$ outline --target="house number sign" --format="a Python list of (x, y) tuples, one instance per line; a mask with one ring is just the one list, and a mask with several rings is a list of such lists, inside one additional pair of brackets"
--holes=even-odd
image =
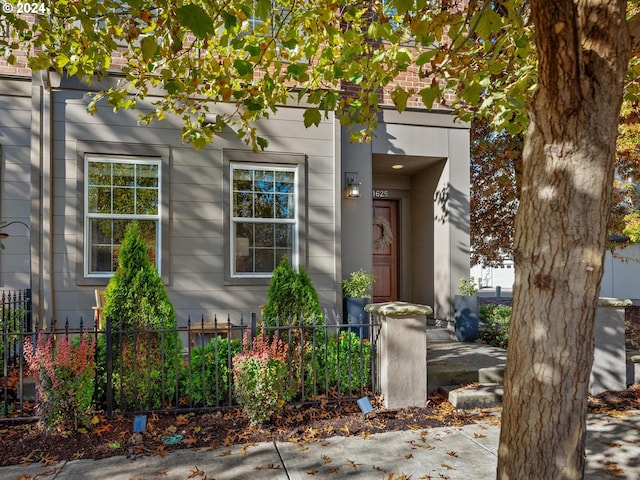
[(387, 190), (373, 190), (373, 198), (388, 198), (389, 196), (389, 191)]

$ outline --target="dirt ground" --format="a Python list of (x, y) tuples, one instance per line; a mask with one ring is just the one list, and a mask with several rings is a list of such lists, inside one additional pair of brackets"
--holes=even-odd
[[(0, 423), (0, 465), (40, 463), (51, 464), (64, 459), (101, 458), (117, 455), (163, 455), (169, 450), (181, 448), (211, 448), (271, 440), (308, 441), (338, 435), (367, 435), (386, 431), (460, 425), (473, 422), (492, 411), (470, 411), (456, 410), (440, 395), (432, 395), (425, 407), (387, 411), (381, 408), (379, 399), (373, 398), (374, 414), (365, 419), (354, 401), (336, 404), (319, 399), (318, 405), (306, 407), (288, 406), (269, 423), (261, 428), (251, 427), (240, 409), (231, 409), (210, 413), (190, 413), (181, 415), (155, 414), (147, 417), (146, 430), (142, 433), (133, 433), (133, 417), (121, 415), (112, 420), (96, 414), (90, 429), (72, 432), (49, 432), (36, 423), (12, 424)], [(607, 392), (589, 399), (590, 410), (594, 413), (640, 409), (640, 385), (621, 392)], [(640, 348), (640, 306), (627, 309), (626, 327), (628, 348)]]

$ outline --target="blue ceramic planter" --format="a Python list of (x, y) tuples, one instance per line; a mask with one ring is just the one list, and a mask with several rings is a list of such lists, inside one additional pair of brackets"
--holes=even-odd
[(364, 307), (370, 302), (370, 298), (346, 298), (346, 309), (347, 324), (350, 325), (350, 331), (357, 334), (364, 339), (369, 339), (370, 321), (370, 316), (368, 312), (365, 312)]
[(469, 296), (455, 295), (454, 300), (454, 304), (455, 334), (457, 339), (462, 342), (473, 342), (478, 338), (479, 328), (478, 296)]

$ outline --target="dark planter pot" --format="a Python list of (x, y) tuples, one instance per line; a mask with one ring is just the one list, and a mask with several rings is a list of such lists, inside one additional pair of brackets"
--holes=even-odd
[(349, 330), (364, 339), (369, 339), (370, 321), (370, 316), (368, 312), (365, 312), (364, 307), (370, 302), (370, 298), (346, 298), (345, 301), (346, 308), (345, 308), (347, 324), (350, 325)]
[(454, 300), (454, 304), (455, 334), (457, 339), (462, 342), (474, 342), (478, 337), (479, 327), (478, 296), (471, 296), (455, 295)]

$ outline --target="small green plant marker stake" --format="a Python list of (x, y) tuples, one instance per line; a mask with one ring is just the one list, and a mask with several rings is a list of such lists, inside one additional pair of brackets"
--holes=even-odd
[(136, 433), (141, 433), (145, 431), (146, 430), (147, 416), (145, 415), (139, 415), (134, 417), (133, 426), (133, 432)]
[(373, 408), (368, 398), (369, 397), (364, 397), (357, 400), (357, 403), (360, 409), (363, 413), (363, 419), (366, 420), (366, 418), (367, 414), (374, 410), (373, 409)]

